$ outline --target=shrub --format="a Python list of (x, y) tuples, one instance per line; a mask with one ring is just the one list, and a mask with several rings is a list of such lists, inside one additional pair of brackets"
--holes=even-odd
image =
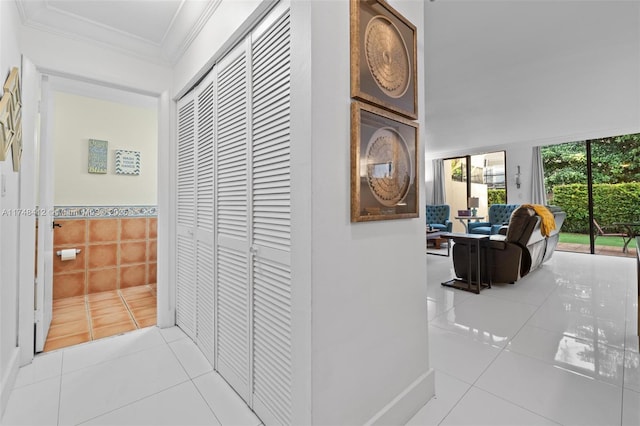
[(506, 190), (504, 189), (490, 189), (486, 192), (488, 192), (488, 205), (490, 206), (494, 204), (505, 204), (506, 202)]
[[(594, 217), (601, 226), (610, 225), (615, 222), (640, 221), (640, 183), (634, 182), (632, 183), (610, 184), (593, 184), (593, 191)], [(567, 185), (556, 185), (553, 189), (553, 204), (561, 207), (568, 214), (561, 229), (566, 232), (583, 233), (589, 233), (588, 196), (588, 189), (586, 184), (569, 184)]]

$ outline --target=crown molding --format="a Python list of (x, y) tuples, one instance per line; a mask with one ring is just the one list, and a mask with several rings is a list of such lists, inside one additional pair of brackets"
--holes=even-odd
[(222, 2), (222, 0), (192, 1), (182, 0), (159, 43), (144, 38), (52, 6), (45, 0), (15, 0), (21, 21), (24, 26), (79, 41), (96, 44), (142, 60), (164, 66), (173, 66), (183, 56)]
[(210, 0), (206, 2), (187, 2), (180, 8), (163, 44), (163, 51), (164, 59), (173, 65), (182, 57), (200, 33), (206, 24), (222, 2), (222, 0)]

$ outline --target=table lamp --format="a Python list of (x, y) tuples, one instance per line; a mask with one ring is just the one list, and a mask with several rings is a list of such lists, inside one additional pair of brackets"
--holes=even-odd
[(468, 200), (468, 204), (471, 209), (471, 214), (474, 218), (475, 217), (477, 213), (477, 209), (479, 206), (479, 198), (477, 197), (469, 197)]

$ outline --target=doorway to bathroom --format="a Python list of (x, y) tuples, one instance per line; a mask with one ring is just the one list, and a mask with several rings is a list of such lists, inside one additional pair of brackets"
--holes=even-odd
[(42, 213), (49, 220), (40, 220), (39, 237), (51, 232), (48, 250), (40, 243), (38, 250), (46, 259), (38, 259), (37, 265), (46, 265), (38, 278), (36, 311), (50, 309), (50, 323), (44, 314), (40, 332), (36, 323), (36, 352), (45, 352), (154, 325), (157, 321), (157, 110), (157, 98), (56, 76), (47, 78), (47, 84), (43, 84), (43, 123), (39, 171), (46, 172), (43, 162), (52, 166), (48, 176), (40, 176), (40, 194), (49, 190), (53, 206)]

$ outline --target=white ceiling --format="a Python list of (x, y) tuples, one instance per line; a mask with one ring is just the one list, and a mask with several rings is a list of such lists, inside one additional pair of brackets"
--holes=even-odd
[(19, 10), (23, 25), (56, 34), (97, 43), (146, 60), (165, 65), (175, 64), (216, 9), (222, 0), (26, 0), (15, 0)]

